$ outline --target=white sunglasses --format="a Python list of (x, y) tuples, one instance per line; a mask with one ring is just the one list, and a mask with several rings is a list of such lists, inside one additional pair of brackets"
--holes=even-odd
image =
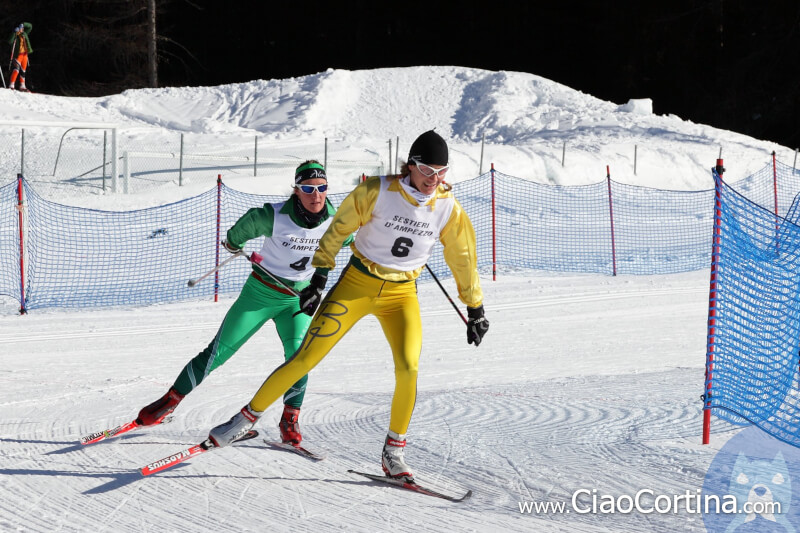
[(417, 158), (412, 158), (411, 161), (415, 164), (422, 175), (426, 177), (430, 177), (437, 174), (437, 177), (443, 177), (449, 169), (449, 165), (436, 169), (419, 161)]
[(309, 184), (297, 184), (293, 186), (306, 194), (313, 194), (314, 192), (323, 193), (327, 191), (328, 185), (326, 184), (313, 185)]

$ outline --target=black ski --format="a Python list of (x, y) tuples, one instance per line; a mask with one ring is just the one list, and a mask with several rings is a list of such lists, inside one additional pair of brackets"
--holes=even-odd
[(399, 479), (357, 471), (350, 469), (348, 472), (366, 477), (372, 480), (417, 492), (423, 494), (447, 500), (453, 502), (462, 502), (471, 497), (473, 491), (469, 490), (461, 497), (446, 494), (420, 485), (415, 481), (409, 482)]

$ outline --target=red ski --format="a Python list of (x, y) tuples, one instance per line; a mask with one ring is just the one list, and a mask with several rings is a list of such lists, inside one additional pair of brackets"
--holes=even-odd
[[(191, 458), (216, 448), (209, 438), (202, 443), (194, 445), (179, 452), (149, 464), (141, 468), (140, 471), (143, 476), (147, 476), (170, 468)], [(255, 430), (251, 430), (240, 438), (234, 442), (239, 442), (257, 437), (259, 433)]]
[(368, 478), (375, 481), (406, 489), (423, 494), (447, 500), (453, 502), (462, 502), (471, 497), (473, 491), (469, 490), (461, 497), (446, 494), (418, 484), (414, 481), (408, 482), (402, 479), (397, 479), (385, 476), (356, 471), (351, 469), (349, 473), (357, 474)]
[[(130, 431), (142, 427), (146, 427), (139, 424), (134, 420), (113, 428), (104, 430), (81, 437), (80, 442), (83, 445), (93, 444), (113, 437), (116, 437)], [(170, 422), (172, 418), (171, 416), (166, 418), (158, 425)]]

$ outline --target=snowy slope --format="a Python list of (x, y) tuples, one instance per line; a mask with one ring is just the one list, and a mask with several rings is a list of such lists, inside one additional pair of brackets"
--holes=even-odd
[[(480, 171), (481, 141), (485, 139), (482, 171), (492, 163), (503, 173), (539, 182), (567, 185), (595, 183), (605, 178), (607, 164), (615, 181), (667, 189), (694, 190), (712, 188), (708, 170), (722, 151), (730, 182), (745, 177), (767, 164), (773, 151), (789, 164), (795, 153), (785, 147), (667, 115), (657, 115), (646, 111), (654, 105), (639, 95), (631, 95), (635, 102), (610, 103), (532, 74), (453, 67), (410, 67), (359, 71), (336, 70), (283, 80), (261, 80), (215, 87), (188, 87), (136, 90), (101, 98), (70, 98), (0, 91), (0, 120), (74, 121), (111, 122), (120, 125), (122, 139), (154, 149), (172, 143), (180, 132), (206, 136), (210, 146), (233, 143), (250, 149), (256, 134), (272, 154), (317, 154), (321, 160), (323, 140), (327, 138), (338, 157), (352, 160), (377, 159), (388, 165), (388, 140), (400, 142), (400, 159), (404, 159), (411, 142), (421, 132), (434, 127), (450, 142), (454, 172), (452, 182), (476, 177)], [(284, 194), (286, 184), (245, 179), (241, 186), (252, 192)], [(0, 125), (0, 131), (19, 135), (19, 129)], [(19, 154), (9, 155), (8, 165), (19, 162)], [(336, 174), (332, 185), (347, 188), (352, 183), (338, 183)], [(70, 203), (80, 203), (82, 195), (76, 194)]]

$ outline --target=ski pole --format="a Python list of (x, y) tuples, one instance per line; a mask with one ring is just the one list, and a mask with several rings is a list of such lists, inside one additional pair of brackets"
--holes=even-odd
[[(15, 38), (15, 40), (12, 44), (11, 48), (11, 52), (8, 70), (9, 74), (10, 78), (11, 76), (12, 66), (14, 59), (14, 53), (16, 45), (17, 40)], [(17, 39), (19, 38), (17, 35)]]
[(242, 250), (234, 254), (230, 257), (220, 263), (211, 270), (203, 275), (196, 279), (190, 279), (187, 284), (190, 287), (194, 287), (198, 283), (204, 279), (220, 270), (224, 266), (229, 262), (236, 258), (240, 256), (247, 256)]
[(275, 275), (261, 265), (260, 261), (264, 258), (255, 252), (253, 252), (250, 257), (250, 260), (259, 271), (265, 274), (271, 278), (274, 282), (284, 289), (289, 292), (293, 295), (299, 297), (299, 293), (285, 284)]
[[(1, 67), (0, 69), (0, 78), (2, 78), (3, 87), (7, 89), (7, 87), (2, 71)], [(13, 60), (13, 52), (14, 48), (12, 44), (11, 57), (12, 62)], [(11, 75), (11, 63), (10, 61), (9, 68), (9, 78)]]
[(247, 257), (248, 260), (255, 265), (258, 270), (272, 279), (277, 284), (295, 296), (299, 296), (297, 292), (285, 284), (275, 275), (261, 265), (260, 262), (263, 258), (259, 253), (253, 251), (249, 256), (243, 251), (239, 251), (219, 264), (218, 266), (196, 279), (188, 281), (188, 286), (192, 287), (202, 280), (218, 271), (227, 263), (237, 257), (242, 256)]
[(442, 285), (437, 277), (427, 264), (425, 266), (428, 271), (444, 294), (450, 303), (456, 311), (464, 323), (467, 324), (469, 323), (460, 310)]

